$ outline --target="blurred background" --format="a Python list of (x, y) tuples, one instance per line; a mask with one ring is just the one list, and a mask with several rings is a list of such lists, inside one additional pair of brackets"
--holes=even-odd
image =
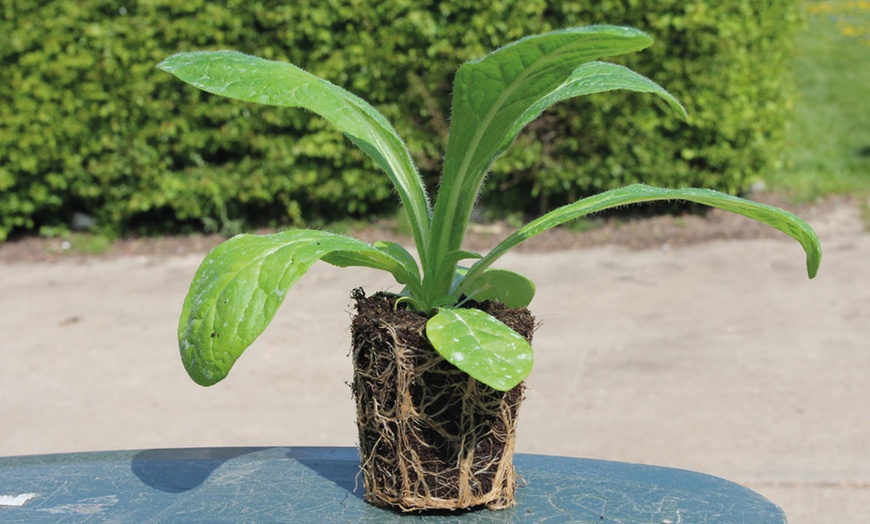
[(0, 50), (5, 79), (0, 85), (0, 239), (25, 234), (56, 236), (80, 229), (108, 237), (205, 231), (229, 234), (254, 228), (308, 225), (395, 215), (396, 201), (387, 179), (335, 129), (312, 114), (235, 102), (203, 93), (154, 68), (171, 53), (204, 49), (232, 49), (272, 59), (290, 61), (367, 99), (394, 123), (430, 187), (436, 186), (448, 130), (452, 75), (462, 63), (529, 34), (594, 23), (630, 25), (650, 33), (656, 44), (643, 52), (613, 58), (656, 80), (683, 102), (692, 118), (684, 124), (660, 101), (638, 93), (607, 93), (561, 103), (530, 125), (493, 168), (481, 207), (481, 219), (535, 214), (590, 194), (634, 182), (665, 186), (703, 186), (739, 195), (766, 186), (804, 201), (832, 193), (867, 191), (870, 135), (866, 125), (868, 70), (868, 10), (866, 2), (802, 2), (790, 0), (695, 2), (627, 0), (590, 3), (531, 0), (520, 2), (425, 1), (205, 2), (73, 0), (44, 2), (3, 0), (0, 27), (6, 43)]

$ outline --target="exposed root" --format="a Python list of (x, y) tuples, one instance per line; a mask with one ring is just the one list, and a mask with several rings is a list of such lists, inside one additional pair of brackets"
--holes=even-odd
[[(352, 323), (354, 375), (353, 390), (357, 405), (360, 455), (367, 501), (376, 505), (397, 507), (404, 511), (469, 508), (484, 505), (492, 510), (513, 506), (517, 479), (512, 463), (518, 410), (523, 398), (523, 383), (508, 392), (499, 392), (473, 379), (439, 356), (425, 338), (425, 316), (401, 309), (393, 310), (394, 298), (381, 294), (366, 298), (361, 290), (354, 290), (357, 312)], [(509, 310), (498, 304), (486, 303), (475, 305), (495, 316), (531, 341), (535, 320), (527, 310)]]

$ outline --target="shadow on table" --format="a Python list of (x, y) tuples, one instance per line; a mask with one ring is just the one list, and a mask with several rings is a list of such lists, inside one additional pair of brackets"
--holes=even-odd
[(298, 447), (288, 449), (285, 456), (303, 465), (319, 476), (333, 483), (350, 494), (362, 500), (364, 491), (358, 453), (355, 448), (331, 448), (326, 452), (321, 448)]
[(202, 485), (215, 470), (226, 462), (246, 454), (262, 451), (263, 448), (198, 448), (194, 449), (162, 449), (146, 450), (139, 452), (133, 457), (131, 465), (132, 471), (143, 483), (155, 489), (170, 493), (177, 493), (187, 491)]
[(136, 477), (149, 487), (168, 493), (180, 493), (199, 487), (219, 468), (232, 460), (245, 473), (238, 481), (252, 480), (261, 477), (277, 483), (286, 482), (291, 483), (299, 474), (301, 466), (330, 482), (348, 494), (362, 499), (364, 490), (359, 472), (359, 458), (355, 448), (316, 448), (310, 447), (274, 448), (257, 447), (253, 448), (208, 448), (144, 450), (136, 453), (131, 460), (131, 468)]

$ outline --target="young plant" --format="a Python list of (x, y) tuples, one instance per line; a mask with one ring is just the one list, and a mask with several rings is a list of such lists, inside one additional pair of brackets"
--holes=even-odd
[(458, 307), (465, 299), (500, 301), (510, 307), (525, 307), (534, 298), (535, 286), (527, 277), (492, 266), (502, 255), (525, 240), (544, 231), (595, 212), (639, 202), (681, 200), (717, 207), (769, 224), (796, 239), (804, 247), (810, 279), (816, 274), (822, 255), (816, 234), (803, 220), (782, 210), (706, 189), (665, 189), (636, 184), (591, 196), (552, 211), (516, 230), (485, 255), (463, 250), (462, 244), (473, 208), (492, 162), (509, 147), (522, 129), (550, 106), (568, 98), (620, 89), (657, 94), (684, 120), (687, 115), (679, 102), (659, 85), (623, 66), (597, 61), (602, 58), (641, 50), (652, 44), (652, 39), (640, 30), (613, 26), (592, 26), (563, 30), (524, 38), (459, 68), (454, 80), (450, 130), (441, 182), (433, 205), (404, 143), (387, 120), (364, 100), (291, 64), (266, 60), (230, 51), (182, 53), (165, 59), (158, 67), (203, 90), (247, 102), (308, 109), (335, 125), (379, 166), (391, 180), (408, 215), (419, 262), (404, 246), (388, 242), (365, 243), (356, 239), (319, 230), (293, 230), (261, 236), (237, 235), (209, 253), (197, 272), (183, 306), (179, 328), (180, 353), (188, 373), (199, 384), (210, 385), (222, 380), (245, 349), (264, 331), (293, 284), (319, 259), (338, 267), (361, 266), (388, 271), (404, 289), (397, 304), (427, 314), (426, 334), (436, 352), (468, 375), (497, 390), (508, 391), (529, 376), (533, 362), (532, 348), (525, 339), (483, 311)]

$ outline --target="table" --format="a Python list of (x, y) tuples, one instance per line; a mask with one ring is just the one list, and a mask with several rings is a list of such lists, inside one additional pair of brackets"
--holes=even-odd
[(618, 462), (525, 454), (515, 455), (515, 467), (524, 481), (517, 490), (518, 507), (502, 511), (481, 510), (432, 514), (403, 514), (365, 504), (355, 448), (304, 447), (274, 447), (270, 448), (207, 448), (96, 452), (0, 458), (0, 523), (122, 522), (127, 523), (199, 522), (208, 523), (272, 522), (361, 523), (417, 522), (436, 523), (641, 523), (660, 524), (695, 523), (762, 524), (787, 522), (782, 511), (761, 495), (729, 481), (691, 471)]

